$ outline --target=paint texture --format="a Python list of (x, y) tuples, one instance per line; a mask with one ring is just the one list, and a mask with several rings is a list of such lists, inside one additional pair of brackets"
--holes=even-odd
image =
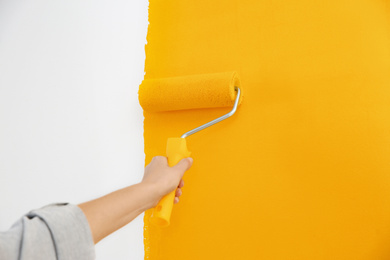
[[(159, 230), (148, 223), (149, 211), (145, 215), (145, 258), (154, 260), (237, 259), (308, 259), (377, 260), (390, 259), (390, 1), (356, 1), (334, 0), (327, 1), (203, 0), (194, 1), (150, 0), (149, 25), (146, 48), (145, 79), (153, 79), (230, 71), (238, 71), (246, 95), (234, 117), (190, 137), (186, 141), (194, 159), (193, 168), (184, 176), (185, 184), (180, 204), (174, 206), (170, 227)], [(145, 112), (144, 129), (146, 164), (156, 155), (164, 155), (167, 137), (178, 137), (187, 131), (228, 112), (230, 108), (214, 108), (164, 112)]]

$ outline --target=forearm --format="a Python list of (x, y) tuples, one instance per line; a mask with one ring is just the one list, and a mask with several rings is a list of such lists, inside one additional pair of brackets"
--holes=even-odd
[(154, 206), (155, 200), (156, 200), (153, 189), (149, 184), (139, 183), (119, 190), (97, 199), (78, 205), (84, 213), (89, 223), (95, 244), (108, 235), (127, 224), (144, 211)]

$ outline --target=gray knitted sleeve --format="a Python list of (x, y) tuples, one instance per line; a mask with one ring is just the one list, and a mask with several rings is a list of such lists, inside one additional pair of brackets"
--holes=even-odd
[(95, 251), (92, 236), (87, 219), (84, 214), (78, 206), (65, 203), (60, 204), (53, 204), (30, 212), (17, 221), (8, 231), (0, 232), (0, 260), (27, 260), (31, 259), (38, 260), (49, 260), (53, 259), (62, 260), (78, 260), (76, 259), (85, 260), (95, 259)]

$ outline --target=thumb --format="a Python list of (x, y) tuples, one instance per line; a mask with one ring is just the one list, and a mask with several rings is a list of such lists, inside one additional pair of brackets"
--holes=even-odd
[(177, 164), (172, 168), (174, 168), (181, 172), (181, 176), (183, 176), (185, 171), (189, 170), (191, 168), (193, 161), (194, 160), (190, 157), (188, 157), (183, 159)]

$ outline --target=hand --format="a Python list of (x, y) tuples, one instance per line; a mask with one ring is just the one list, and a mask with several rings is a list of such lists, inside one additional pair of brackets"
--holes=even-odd
[(153, 207), (156, 206), (163, 196), (176, 189), (177, 187), (174, 203), (179, 203), (179, 197), (183, 194), (181, 189), (184, 185), (184, 181), (182, 179), (184, 172), (188, 170), (192, 165), (193, 159), (189, 157), (183, 159), (176, 165), (170, 168), (166, 157), (162, 156), (155, 156), (152, 160), (145, 168), (144, 176), (141, 183), (151, 185), (153, 191), (152, 202)]

